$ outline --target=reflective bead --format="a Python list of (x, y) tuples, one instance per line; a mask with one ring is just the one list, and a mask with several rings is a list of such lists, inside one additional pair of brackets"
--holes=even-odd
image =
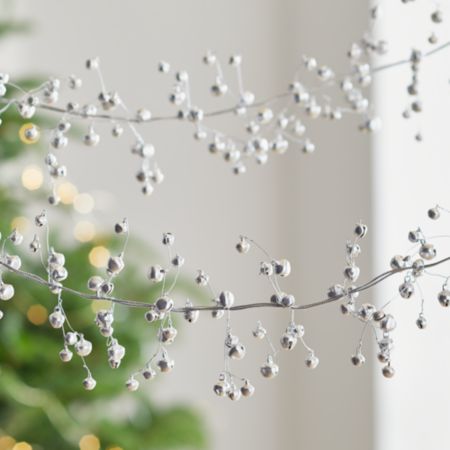
[(399, 292), (402, 298), (409, 299), (414, 293), (414, 286), (412, 283), (408, 282), (403, 282), (399, 287)]
[(279, 371), (279, 366), (274, 363), (273, 359), (270, 355), (262, 366), (261, 365), (260, 371), (263, 377), (266, 378), (273, 378), (278, 375)]
[(89, 391), (94, 389), (96, 385), (96, 380), (89, 375), (88, 377), (83, 380), (83, 385), (85, 389)]
[(358, 367), (364, 364), (365, 362), (365, 358), (363, 354), (359, 352), (358, 353), (354, 355), (351, 357), (351, 361), (354, 366)]
[(395, 371), (393, 367), (392, 366), (388, 364), (389, 365), (384, 366), (382, 370), (382, 372), (383, 376), (387, 378), (391, 378), (395, 375)]
[(155, 303), (155, 307), (158, 312), (163, 313), (169, 312), (173, 307), (174, 303), (172, 299), (166, 296), (163, 296), (158, 299)]
[(132, 392), (136, 391), (139, 387), (139, 381), (134, 378), (135, 377), (130, 377), (126, 382), (126, 386), (129, 391)]
[(442, 289), (438, 294), (438, 300), (441, 305), (445, 307), (448, 307), (450, 304), (450, 291), (446, 289)]
[(312, 353), (306, 358), (305, 362), (306, 366), (311, 369), (315, 369), (318, 366), (319, 362), (319, 358)]
[(436, 255), (436, 250), (433, 244), (429, 243), (425, 243), (421, 245), (419, 252), (420, 256), (424, 259), (429, 260), (433, 259)]
[(233, 306), (234, 302), (234, 296), (231, 292), (227, 291), (224, 291), (219, 294), (219, 305), (223, 307), (224, 308), (230, 308)]
[(68, 362), (72, 360), (73, 354), (69, 349), (65, 347), (64, 349), (59, 352), (60, 359), (64, 362)]
[(241, 393), (243, 397), (250, 397), (254, 394), (255, 390), (254, 386), (247, 380), (245, 380), (244, 384), (241, 388)]
[(49, 315), (49, 319), (50, 325), (54, 328), (58, 329), (62, 327), (65, 322), (65, 316), (61, 311), (59, 308), (55, 308), (55, 310)]

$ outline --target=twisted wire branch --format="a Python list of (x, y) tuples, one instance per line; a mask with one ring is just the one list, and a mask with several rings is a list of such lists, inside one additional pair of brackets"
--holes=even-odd
[[(350, 290), (346, 293), (334, 296), (321, 300), (302, 305), (294, 305), (290, 309), (299, 310), (303, 310), (310, 309), (338, 301), (350, 294), (363, 292), (370, 289), (376, 285), (395, 275), (411, 269), (408, 267), (397, 269), (392, 269), (384, 272), (378, 275), (367, 282)], [(134, 308), (151, 308), (155, 305), (151, 303), (128, 299), (124, 299), (106, 295), (102, 296), (81, 292), (66, 286), (61, 286), (62, 291), (92, 301), (96, 301), (103, 300), (124, 306)], [(238, 311), (257, 308), (276, 308), (287, 309), (282, 306), (274, 303), (266, 302), (251, 303), (233, 306), (229, 308), (225, 308), (221, 306), (197, 306), (173, 308), (171, 312), (180, 313), (185, 313), (191, 311), (216, 311), (223, 310)], [(19, 276), (44, 286), (51, 287), (53, 284), (35, 274), (18, 269), (16, 269), (1, 260), (0, 265), (9, 271)], [(424, 269), (428, 269), (450, 261), (450, 255), (438, 261), (424, 265)]]
[[(130, 117), (119, 115), (113, 115), (101, 113), (92, 115), (86, 114), (80, 111), (68, 111), (67, 109), (55, 106), (43, 104), (38, 104), (38, 108), (51, 112), (63, 114), (83, 119), (96, 119), (137, 124), (167, 121), (177, 121), (181, 120), (177, 114), (167, 115), (158, 115), (152, 116), (148, 119), (141, 120), (135, 117)], [(371, 68), (371, 75), (376, 74), (384, 71), (393, 68), (408, 64), (411, 62), (410, 58), (406, 58)], [(287, 97), (292, 94), (288, 91), (271, 96), (247, 106), (247, 109), (252, 109), (267, 105), (273, 102)], [(235, 106), (224, 108), (203, 113), (205, 117), (214, 117), (229, 114), (235, 112)], [(425, 58), (436, 54), (450, 47), (450, 40), (433, 49), (423, 53), (422, 57)], [(0, 104), (13, 104), (19, 101), (14, 99), (0, 98)]]

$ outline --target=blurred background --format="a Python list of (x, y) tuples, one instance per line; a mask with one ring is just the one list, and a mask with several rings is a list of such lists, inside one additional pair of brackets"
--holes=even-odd
[[(260, 319), (275, 340), (283, 332), (289, 317), (286, 312), (249, 311), (232, 317), (233, 330), (248, 346), (248, 355), (239, 365), (239, 373), (251, 379), (256, 388), (255, 397), (237, 404), (217, 398), (211, 391), (223, 364), (222, 345), (226, 325), (205, 315), (194, 325), (180, 323), (179, 336), (171, 351), (177, 367), (168, 377), (160, 377), (136, 395), (127, 393), (123, 386), (128, 373), (142, 363), (151, 350), (156, 331), (144, 323), (141, 312), (120, 312), (118, 331), (129, 352), (119, 372), (109, 371), (97, 331), (91, 324), (93, 313), (89, 305), (72, 304), (74, 320), (98, 346), (91, 363), (99, 385), (94, 392), (85, 392), (81, 386), (83, 371), (74, 361), (69, 367), (58, 360), (60, 339), (48, 325), (47, 316), (52, 304), (46, 292), (27, 284), (19, 285), (16, 301), (9, 305), (1, 328), (0, 449), (121, 449), (128, 450), (178, 448), (236, 449), (379, 450), (441, 448), (449, 441), (450, 398), (446, 381), (450, 376), (448, 318), (434, 300), (439, 281), (424, 286), (430, 327), (423, 334), (415, 328), (419, 302), (393, 304), (399, 323), (394, 360), (397, 374), (394, 380), (383, 379), (368, 339), (364, 348), (368, 363), (356, 371), (350, 363), (362, 326), (341, 316), (335, 306), (312, 310), (296, 317), (306, 327), (306, 338), (321, 360), (317, 370), (307, 371), (302, 350), (280, 355), (280, 375), (272, 382), (261, 378), (258, 369), (267, 354), (265, 346), (252, 341), (251, 331)], [(151, 299), (152, 290), (145, 278), (146, 267), (163, 260), (160, 238), (164, 230), (175, 233), (177, 250), (187, 259), (187, 274), (203, 267), (210, 275), (215, 288), (234, 291), (239, 302), (267, 301), (270, 291), (257, 275), (258, 256), (240, 257), (233, 248), (240, 233), (253, 237), (276, 256), (290, 259), (294, 272), (284, 285), (302, 303), (321, 299), (329, 286), (341, 280), (345, 245), (356, 222), (363, 219), (370, 229), (360, 262), (363, 281), (386, 269), (391, 256), (408, 250), (407, 231), (426, 221), (426, 210), (435, 204), (449, 205), (446, 136), (448, 97), (448, 59), (444, 52), (429, 59), (421, 74), (425, 115), (413, 122), (402, 121), (411, 69), (407, 65), (376, 76), (371, 94), (384, 127), (374, 137), (357, 131), (359, 119), (348, 116), (344, 121), (307, 123), (318, 151), (306, 156), (295, 149), (261, 167), (251, 166), (245, 176), (235, 177), (223, 162), (209, 155), (204, 143), (193, 141), (192, 128), (182, 123), (160, 123), (143, 128), (143, 135), (154, 144), (167, 180), (149, 198), (141, 195), (134, 179), (138, 161), (129, 154), (129, 141), (109, 139), (109, 128), (99, 129), (103, 142), (94, 149), (71, 144), (62, 156), (70, 171), (65, 193), (66, 204), (54, 218), (55, 237), (68, 255), (71, 286), (82, 286), (91, 272), (101, 272), (105, 252), (120, 244), (109, 233), (115, 220), (128, 217), (134, 239), (129, 257), (136, 265), (127, 270), (120, 294)], [(2, 3), (1, 38), (2, 70), (32, 83), (51, 75), (62, 78), (73, 73), (85, 79), (84, 102), (98, 94), (97, 81), (83, 69), (86, 58), (99, 55), (107, 84), (118, 91), (132, 110), (144, 106), (161, 115), (174, 112), (166, 99), (171, 84), (155, 70), (159, 59), (168, 60), (174, 68), (189, 70), (195, 102), (208, 110), (223, 106), (207, 94), (212, 72), (200, 62), (206, 49), (212, 49), (225, 61), (234, 51), (243, 54), (244, 82), (260, 99), (285, 90), (304, 53), (342, 73), (349, 69), (345, 52), (368, 29), (368, 1), (288, 0), (126, 2), (107, 0), (70, 2), (18, 0)], [(15, 225), (32, 234), (27, 218), (37, 214), (48, 186), (39, 174), (44, 149), (17, 146), (17, 131), (23, 121), (13, 114), (1, 129), (2, 233)], [(400, 0), (381, 3), (383, 14), (375, 34), (388, 40), (391, 51), (380, 63), (408, 57), (412, 48), (426, 48), (435, 1), (405, 6)], [(191, 278), (183, 279), (176, 297), (182, 303), (187, 296), (200, 302), (207, 298), (191, 284)], [(393, 281), (366, 295), (368, 301), (384, 303), (397, 288)], [(217, 120), (222, 127), (239, 133), (239, 124), (230, 116)], [(418, 127), (425, 137), (421, 145), (413, 139)], [(438, 34), (445, 41), (445, 27)]]

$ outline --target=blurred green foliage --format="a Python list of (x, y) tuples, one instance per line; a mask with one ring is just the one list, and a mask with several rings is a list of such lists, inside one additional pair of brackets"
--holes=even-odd
[[(93, 343), (93, 352), (87, 359), (89, 366), (98, 382), (96, 388), (88, 393), (83, 389), (82, 382), (86, 374), (76, 353), (71, 363), (62, 363), (57, 355), (63, 346), (61, 332), (50, 327), (45, 317), (56, 305), (56, 297), (44, 287), (18, 278), (12, 274), (4, 274), (4, 279), (15, 285), (16, 293), (11, 301), (1, 305), (6, 315), (0, 324), (0, 433), (31, 444), (34, 450), (70, 450), (79, 448), (79, 441), (85, 434), (94, 434), (100, 441), (101, 449), (118, 448), (134, 450), (205, 448), (206, 442), (204, 425), (198, 414), (188, 406), (181, 405), (164, 408), (153, 403), (146, 388), (133, 393), (126, 391), (124, 384), (130, 373), (141, 367), (146, 358), (141, 345), (155, 339), (156, 329), (143, 320), (143, 310), (128, 310), (120, 307), (116, 309), (115, 336), (128, 350), (120, 368), (113, 370), (108, 366), (105, 342), (93, 322), (94, 313), (90, 302), (70, 295), (63, 295), (65, 310), (73, 327)], [(69, 247), (58, 246), (58, 236), (52, 235), (51, 240), (56, 250), (65, 254), (69, 277), (67, 283), (72, 288), (84, 291), (87, 279), (94, 273), (88, 258), (93, 245), (102, 245), (113, 250), (121, 243), (116, 236), (106, 235), (98, 237), (94, 243), (76, 245)], [(0, 162), (19, 157), (24, 150), (18, 138), (18, 130), (24, 122), (12, 108), (2, 115), (3, 124), (0, 128)], [(116, 295), (136, 299), (152, 299), (157, 293), (155, 287), (146, 282), (137, 267), (128, 266), (117, 280)], [(12, 218), (22, 214), (30, 200), (20, 202), (13, 198), (9, 186), (0, 186), (0, 231), (4, 236), (10, 232)], [(25, 270), (45, 276), (45, 272), (38, 258), (22, 255)], [(0, 39), (12, 32), (28, 30), (28, 24), (0, 23)], [(130, 242), (130, 250), (139, 261), (145, 254), (147, 262), (152, 253), (144, 244)], [(182, 280), (177, 286), (186, 295), (195, 294), (194, 287)], [(36, 83), (31, 76), (23, 85)], [(44, 123), (46, 118), (32, 119), (36, 123)], [(36, 320), (36, 310), (45, 320)], [(5, 450), (11, 447), (4, 447), (0, 438), (0, 450)], [(82, 450), (94, 450), (99, 447), (92, 446)], [(158, 378), (151, 383), (158, 384)]]

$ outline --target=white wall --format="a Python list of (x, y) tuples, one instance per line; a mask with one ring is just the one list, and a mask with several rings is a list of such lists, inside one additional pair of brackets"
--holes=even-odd
[[(420, 70), (420, 86), (424, 109), (423, 115), (407, 121), (402, 119), (401, 113), (409, 101), (406, 88), (411, 76), (409, 66), (400, 67), (376, 76), (375, 100), (384, 125), (383, 132), (376, 135), (373, 154), (373, 193), (375, 225), (374, 263), (376, 272), (386, 269), (392, 255), (405, 252), (412, 246), (407, 240), (407, 232), (421, 224), (428, 235), (448, 234), (448, 217), (444, 217), (437, 223), (427, 219), (426, 210), (436, 204), (448, 205), (448, 167), (450, 160), (448, 149), (448, 55), (445, 51), (426, 60)], [(449, 312), (440, 307), (436, 296), (443, 282), (435, 278), (421, 283), (425, 299), (425, 314), (430, 325), (422, 332), (414, 326), (420, 307), (419, 295), (410, 301), (398, 300), (391, 307), (400, 325), (395, 333), (396, 349), (393, 363), (397, 371), (395, 378), (386, 382), (378, 372), (375, 376), (376, 398), (377, 450), (415, 450), (445, 448), (449, 440), (450, 398), (448, 383), (450, 364), (447, 354), (450, 338), (448, 331)], [(434, 2), (415, 2), (405, 5), (400, 2), (385, 2), (384, 18), (380, 32), (390, 40), (392, 61), (407, 58), (412, 48), (426, 49), (426, 40), (432, 29), (436, 30), (442, 44), (449, 38), (448, 25), (433, 26), (429, 17), (436, 7)], [(376, 297), (380, 303), (390, 298), (400, 283), (399, 278), (379, 287)], [(443, 239), (436, 242), (440, 258), (448, 255), (449, 247)], [(418, 145), (414, 140), (414, 134), (419, 129), (423, 132), (424, 141)], [(444, 15), (448, 15), (448, 5), (443, 4)], [(445, 273), (448, 268), (442, 267), (435, 271)]]
[[(215, 285), (228, 288), (238, 295), (238, 301), (267, 300), (269, 291), (256, 275), (258, 257), (239, 257), (232, 246), (240, 232), (255, 237), (276, 255), (288, 257), (293, 262), (294, 274), (287, 284), (301, 303), (324, 297), (326, 287), (342, 279), (345, 241), (350, 237), (355, 222), (363, 218), (373, 230), (370, 202), (369, 138), (356, 132), (356, 121), (348, 118), (345, 122), (313, 124), (310, 130), (319, 150), (310, 158), (294, 150), (282, 158), (273, 158), (266, 167), (252, 168), (244, 178), (233, 177), (224, 163), (210, 156), (202, 144), (194, 143), (189, 127), (177, 123), (151, 125), (145, 133), (157, 148), (158, 159), (168, 178), (151, 199), (141, 197), (133, 177), (137, 166), (124, 141), (119, 144), (107, 139), (96, 149), (68, 148), (66, 158), (73, 179), (85, 190), (110, 190), (117, 200), (103, 221), (127, 215), (135, 232), (155, 244), (164, 230), (174, 231), (179, 249), (186, 257), (192, 270), (202, 266), (210, 272)], [(303, 51), (340, 70), (346, 69), (344, 55), (350, 43), (366, 29), (366, 2), (293, 1), (257, 0), (246, 1), (128, 2), (113, 0), (68, 2), (20, 0), (20, 7), (36, 24), (34, 37), (23, 39), (23, 71), (36, 70), (57, 74), (83, 73), (85, 57), (100, 55), (107, 84), (117, 89), (132, 107), (148, 106), (155, 112), (169, 112), (165, 96), (170, 84), (153, 69), (161, 57), (191, 72), (200, 104), (215, 105), (205, 95), (210, 73), (199, 63), (204, 50), (211, 47), (226, 58), (233, 51), (243, 52), (245, 82), (261, 97), (284, 90)], [(239, 448), (324, 450), (332, 448), (354, 450), (372, 449), (372, 375), (370, 363), (360, 370), (354, 370), (349, 361), (357, 342), (360, 327), (342, 317), (334, 306), (297, 316), (306, 325), (308, 342), (315, 348), (322, 362), (316, 371), (308, 371), (303, 364), (304, 352), (280, 356), (281, 374), (271, 383), (261, 379), (257, 371), (266, 351), (250, 339), (250, 329), (259, 317), (269, 328), (275, 341), (287, 323), (287, 315), (248, 312), (233, 320), (236, 332), (248, 343), (249, 353), (240, 372), (250, 377), (258, 389), (253, 399), (235, 404), (215, 398), (210, 389), (221, 368), (221, 345), (225, 323), (218, 324), (205, 317), (193, 329), (183, 328), (176, 350), (177, 370), (152, 391), (161, 403), (183, 400), (191, 401), (204, 412), (211, 426), (213, 449)], [(363, 280), (371, 275), (371, 242), (366, 241), (362, 258)]]

